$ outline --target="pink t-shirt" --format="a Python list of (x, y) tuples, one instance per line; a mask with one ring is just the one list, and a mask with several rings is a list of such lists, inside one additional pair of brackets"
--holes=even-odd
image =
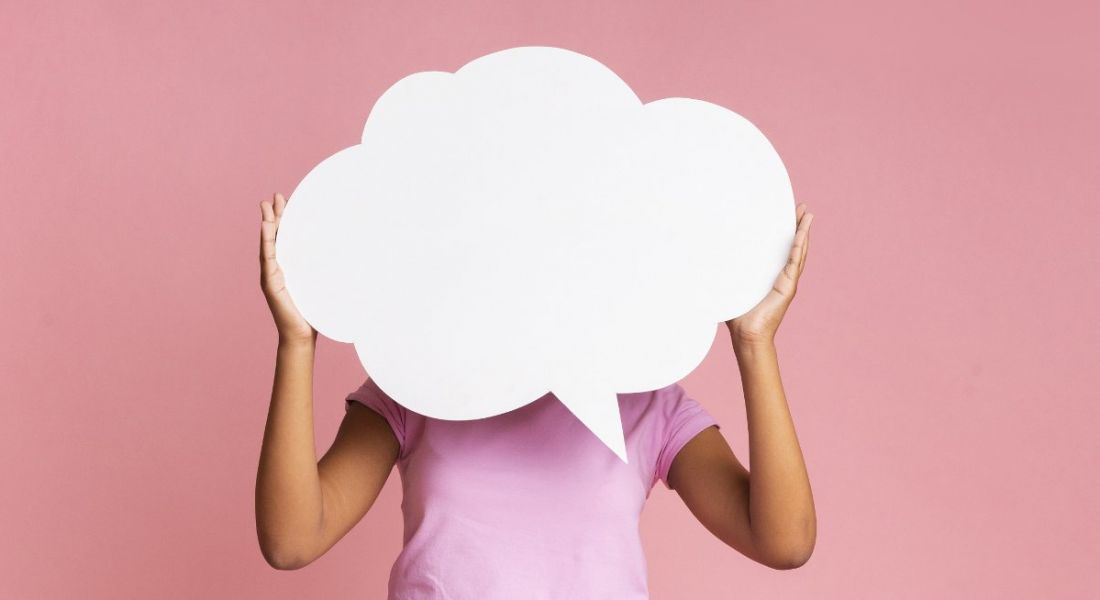
[(667, 471), (680, 448), (706, 427), (717, 424), (711, 415), (676, 384), (651, 392), (618, 395), (630, 464), (624, 464), (551, 393), (521, 408), (497, 416), (469, 421), (446, 421), (422, 416), (399, 405), (370, 378), (344, 402), (359, 401), (385, 417), (401, 446), (397, 463), (403, 486), (404, 546), (389, 574), (389, 600), (605, 599), (626, 600), (648, 598), (646, 563), (640, 539), (639, 520), (643, 504), (657, 480), (667, 484)]

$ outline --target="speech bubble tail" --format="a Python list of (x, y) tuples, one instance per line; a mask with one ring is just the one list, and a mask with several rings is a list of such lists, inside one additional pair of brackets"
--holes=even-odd
[(618, 400), (616, 394), (570, 393), (564, 393), (554, 390), (556, 396), (579, 420), (625, 463), (629, 464), (626, 448)]

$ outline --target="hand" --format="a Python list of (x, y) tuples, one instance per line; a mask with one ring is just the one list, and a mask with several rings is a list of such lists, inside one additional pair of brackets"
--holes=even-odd
[(804, 268), (809, 244), (809, 230), (813, 215), (807, 211), (806, 204), (802, 203), (796, 208), (797, 228), (788, 260), (766, 297), (747, 313), (726, 322), (733, 340), (735, 344), (774, 343), (774, 338), (780, 323), (796, 292), (798, 280)]
[(275, 242), (280, 221), (287, 202), (281, 194), (275, 193), (273, 204), (266, 201), (261, 202), (261, 211), (262, 215), (260, 256), (261, 274), (261, 287), (273, 316), (280, 336), (280, 341), (315, 341), (317, 332), (302, 316), (294, 304), (285, 285), (284, 275), (276, 259), (276, 247)]

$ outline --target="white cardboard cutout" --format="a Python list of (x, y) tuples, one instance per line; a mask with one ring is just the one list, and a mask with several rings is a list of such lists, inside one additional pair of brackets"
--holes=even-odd
[(386, 91), (371, 110), (359, 144), (338, 152), (317, 165), (294, 190), (280, 224), (276, 250), (291, 296), (304, 317), (321, 335), (354, 344), (363, 366), (381, 388), (408, 409), (433, 418), (468, 421), (513, 410), (552, 392), (625, 463), (627, 459), (616, 394), (654, 390), (680, 380), (702, 361), (713, 341), (718, 323), (744, 314), (765, 296), (785, 263), (796, 228), (790, 180), (778, 154), (760, 131), (742, 116), (715, 104), (689, 98), (667, 98), (644, 104), (614, 72), (592, 58), (557, 47), (518, 47), (480, 57), (454, 72), (419, 72), (403, 78)]

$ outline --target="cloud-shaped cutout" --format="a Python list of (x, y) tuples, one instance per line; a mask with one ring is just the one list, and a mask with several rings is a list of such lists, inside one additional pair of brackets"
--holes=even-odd
[(523, 46), (482, 56), (453, 72), (419, 72), (399, 80), (377, 100), (366, 122), (361, 143), (336, 153), (314, 167), (294, 190), (280, 225), (276, 250), (291, 296), (307, 321), (325, 337), (354, 344), (363, 366), (380, 387), (409, 410), (449, 421), (483, 418), (515, 409), (552, 392), (621, 459), (627, 460), (616, 394), (654, 390), (679, 380), (698, 365), (711, 347), (718, 323), (744, 314), (766, 295), (786, 260), (795, 230), (793, 193), (783, 162), (765, 136), (745, 118), (719, 105), (688, 98), (667, 98), (643, 104), (626, 83), (599, 61), (567, 49)]

